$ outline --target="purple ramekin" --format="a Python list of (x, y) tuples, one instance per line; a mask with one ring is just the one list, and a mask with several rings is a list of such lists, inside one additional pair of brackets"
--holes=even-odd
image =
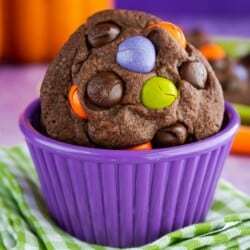
[(26, 109), (20, 117), (19, 124), (24, 135), (39, 177), (42, 189), (50, 214), (58, 225), (70, 234), (84, 241), (97, 244), (116, 247), (125, 247), (140, 246), (156, 240), (165, 234), (181, 227), (204, 221), (212, 202), (213, 195), (223, 166), (230, 149), (233, 138), (239, 126), (239, 118), (235, 110), (229, 103), (225, 103), (225, 113), (223, 127), (220, 132), (206, 139), (181, 146), (159, 149), (137, 151), (100, 149), (72, 145), (57, 141), (46, 136), (39, 132), (40, 122), (40, 101), (35, 99)]

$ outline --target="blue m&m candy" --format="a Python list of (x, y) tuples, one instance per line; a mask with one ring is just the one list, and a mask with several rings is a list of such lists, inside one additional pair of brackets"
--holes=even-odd
[(122, 67), (131, 71), (141, 73), (146, 73), (151, 71), (154, 67), (156, 59), (156, 55), (155, 48), (152, 42), (148, 39), (142, 36), (133, 36), (124, 40), (118, 47), (118, 49), (116, 59), (117, 63)]

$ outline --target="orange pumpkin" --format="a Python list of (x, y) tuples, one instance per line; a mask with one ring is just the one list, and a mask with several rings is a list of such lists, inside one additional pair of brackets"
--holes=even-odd
[[(86, 7), (86, 1), (81, 0), (65, 1), (58, 0), (48, 1), (49, 8), (52, 10), (55, 10), (54, 13), (50, 13), (49, 22), (54, 25), (48, 25), (48, 30), (50, 45), (49, 50), (49, 54), (53, 55), (57, 53), (62, 44), (62, 41), (67, 41), (68, 35), (72, 33), (81, 23), (85, 22), (86, 18), (88, 14), (88, 11)], [(70, 13), (68, 18), (66, 12)]]
[(72, 32), (85, 21), (88, 16), (99, 10), (113, 7), (112, 6), (112, 1), (108, 0), (100, 0), (96, 1), (90, 0), (74, 0), (70, 1), (66, 0), (54, 0), (50, 1), (42, 0), (0, 0), (2, 2), (4, 1), (3, 11), (8, 14), (4, 15), (3, 24), (0, 23), (0, 32), (4, 30), (2, 27), (6, 26), (3, 36), (0, 33), (0, 37), (3, 37), (4, 49), (3, 57), (6, 61), (31, 62), (41, 62), (51, 60), (59, 50)]
[(113, 0), (108, 0), (110, 1), (104, 0), (96, 0), (98, 1), (89, 0), (88, 3), (89, 1), (87, 8), (88, 8), (88, 12), (90, 13), (94, 13), (101, 10), (109, 8), (111, 8), (115, 5), (114, 4)]
[(5, 3), (4, 7), (7, 14), (4, 21), (6, 24), (6, 28), (4, 36), (5, 45), (4, 52), (4, 58), (12, 61), (17, 60), (30, 62), (40, 60), (44, 60), (48, 58), (46, 58), (47, 46), (46, 17), (46, 2), (43, 0), (9, 0)]

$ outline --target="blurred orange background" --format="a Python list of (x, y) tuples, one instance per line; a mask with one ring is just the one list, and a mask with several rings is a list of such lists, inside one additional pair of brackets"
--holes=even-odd
[(113, 8), (113, 0), (70, 0), (0, 0), (0, 62), (32, 63), (37, 62), (47, 62), (53, 58), (67, 39), (70, 34), (74, 32), (76, 28), (86, 21), (87, 17), (95, 12), (100, 10)]

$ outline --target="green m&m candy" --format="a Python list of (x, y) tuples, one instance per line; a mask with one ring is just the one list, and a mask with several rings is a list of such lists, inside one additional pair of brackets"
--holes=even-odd
[(166, 78), (156, 76), (149, 79), (144, 83), (141, 94), (141, 101), (143, 105), (150, 109), (162, 109), (171, 105), (176, 99), (178, 94), (178, 90), (177, 90), (175, 85), (173, 82)]

